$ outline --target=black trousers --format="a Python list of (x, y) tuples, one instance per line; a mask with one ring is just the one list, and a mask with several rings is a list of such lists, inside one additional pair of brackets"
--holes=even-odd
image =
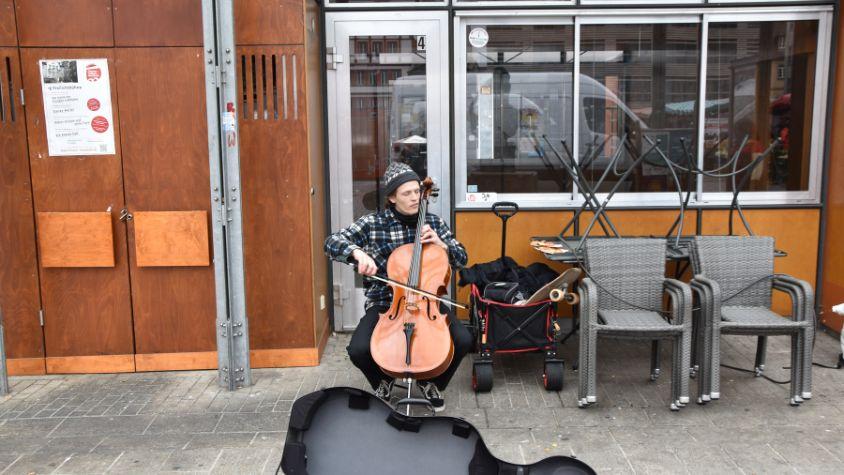
[[(393, 380), (391, 376), (384, 374), (374, 361), (370, 351), (370, 340), (379, 318), (379, 313), (385, 311), (373, 306), (365, 314), (358, 324), (347, 348), (348, 353), (353, 364), (362, 371), (374, 390), (379, 386), (381, 380)], [(473, 337), (461, 322), (457, 320), (452, 311), (447, 311), (441, 306), (441, 310), (448, 314), (450, 334), (453, 342), (454, 348), (453, 360), (445, 372), (431, 380), (440, 390), (444, 390), (453, 376), (463, 358), (471, 349), (473, 345)]]

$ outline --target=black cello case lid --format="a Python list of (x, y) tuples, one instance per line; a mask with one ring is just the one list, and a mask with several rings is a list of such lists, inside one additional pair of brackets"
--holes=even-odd
[(574, 475), (595, 473), (588, 465), (572, 457), (554, 456), (530, 465), (519, 465), (502, 462), (490, 453), (476, 428), (464, 420), (451, 417), (420, 417), (406, 416), (396, 412), (383, 401), (371, 394), (354, 388), (336, 387), (314, 392), (298, 399), (293, 405), (280, 468), (288, 475), (383, 474), (399, 473), (405, 475), (455, 474), (484, 475), (510, 474), (517, 475)]

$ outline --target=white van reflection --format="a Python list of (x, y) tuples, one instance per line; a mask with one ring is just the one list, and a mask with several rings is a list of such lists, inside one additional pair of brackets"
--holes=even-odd
[[(586, 75), (580, 74), (580, 107), (573, 107), (572, 72), (532, 72), (508, 71), (499, 67), (492, 71), (476, 72), (468, 71), (466, 77), (466, 151), (467, 169), (480, 190), (507, 192), (506, 187), (514, 186), (525, 191), (553, 192), (565, 189), (567, 177), (550, 147), (554, 147), (564, 158), (568, 158), (561, 143), (564, 139), (568, 148), (572, 148), (573, 114), (579, 114), (580, 158), (592, 157), (588, 164), (590, 176), (599, 175), (619, 151), (619, 169), (627, 168), (649, 145), (641, 140), (643, 136), (663, 139), (662, 150), (679, 161), (682, 154), (671, 148), (679, 148), (678, 136), (686, 137), (690, 146), (693, 129), (664, 130), (650, 129), (643, 119), (651, 115), (650, 108), (637, 112), (626, 104), (614, 93), (600, 82)], [(405, 161), (417, 168), (424, 168), (427, 145), (407, 137), (425, 137), (426, 89), (425, 76), (409, 75), (392, 80), (392, 95), (390, 121), (391, 159)], [(666, 114), (694, 114), (681, 107), (673, 111), (674, 104), (666, 104)], [(652, 168), (648, 173), (663, 175), (668, 171)], [(536, 184), (517, 183), (521, 177)], [(511, 179), (501, 181), (503, 172)], [(626, 135), (627, 147), (621, 142)]]

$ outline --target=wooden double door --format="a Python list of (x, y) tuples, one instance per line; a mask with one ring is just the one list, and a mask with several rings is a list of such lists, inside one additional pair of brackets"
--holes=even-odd
[[(210, 246), (210, 193), (203, 56), (201, 47), (119, 48), (5, 48), (0, 51), (4, 100), (0, 138), (3, 160), (2, 209), (14, 211), (13, 219), (1, 219), (0, 234), (5, 248), (0, 255), (2, 278), (3, 301), (12, 303), (5, 309), (10, 367), (16, 373), (120, 372), (168, 369), (216, 368), (215, 291)], [(39, 61), (45, 59), (97, 59), (108, 59), (116, 154), (92, 156), (50, 156), (47, 143)]]

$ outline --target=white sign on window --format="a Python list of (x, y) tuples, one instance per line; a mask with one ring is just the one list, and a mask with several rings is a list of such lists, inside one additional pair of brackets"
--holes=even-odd
[(40, 64), (41, 80), (49, 156), (110, 155), (115, 154), (114, 128), (110, 88), (110, 79), (107, 59), (71, 59), (51, 60), (41, 59)]

